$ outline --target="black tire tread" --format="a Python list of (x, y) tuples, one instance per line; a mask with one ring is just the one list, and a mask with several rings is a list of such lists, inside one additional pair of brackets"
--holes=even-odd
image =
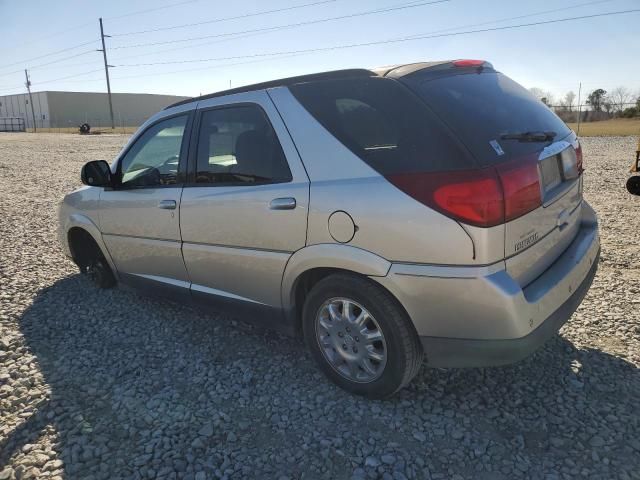
[[(424, 353), (416, 331), (407, 314), (398, 301), (386, 290), (381, 286), (368, 279), (354, 274), (342, 273), (335, 273), (321, 280), (314, 286), (310, 294), (315, 290), (330, 286), (350, 284), (367, 298), (378, 302), (378, 308), (384, 311), (393, 312), (392, 318), (388, 320), (394, 323), (394, 333), (399, 339), (402, 346), (401, 350), (404, 354), (403, 365), (403, 376), (394, 391), (384, 393), (383, 398), (390, 397), (408, 385), (418, 372), (423, 362)], [(303, 318), (307, 318), (307, 304), (305, 303)]]

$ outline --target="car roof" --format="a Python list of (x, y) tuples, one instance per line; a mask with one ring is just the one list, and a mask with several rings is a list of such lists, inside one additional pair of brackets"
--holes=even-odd
[(376, 76), (383, 77), (399, 78), (422, 69), (433, 67), (453, 62), (450, 60), (444, 61), (422, 62), (407, 64), (401, 64), (375, 68), (371, 69), (347, 69), (323, 72), (284, 78), (225, 90), (180, 101), (166, 107), (165, 110), (173, 107), (211, 98), (221, 97), (228, 95), (285, 86), (314, 81), (372, 77)]

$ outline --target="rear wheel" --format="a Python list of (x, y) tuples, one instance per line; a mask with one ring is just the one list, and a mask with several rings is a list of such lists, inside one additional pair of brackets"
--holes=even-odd
[(323, 372), (335, 383), (349, 392), (371, 398), (382, 398), (390, 396), (408, 384), (418, 371), (423, 359), (422, 349), (414, 329), (407, 315), (392, 296), (381, 287), (363, 278), (347, 274), (333, 274), (318, 282), (308, 294), (303, 308), (303, 328), (305, 341)]

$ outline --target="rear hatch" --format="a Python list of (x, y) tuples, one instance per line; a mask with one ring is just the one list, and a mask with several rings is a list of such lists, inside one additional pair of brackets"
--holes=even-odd
[(546, 270), (569, 245), (577, 233), (580, 224), (582, 192), (582, 152), (576, 137), (563, 121), (527, 90), (501, 73), (495, 71), (490, 64), (482, 61), (460, 61), (440, 64), (426, 68), (404, 67), (390, 72), (386, 75), (397, 78), (417, 94), (426, 104), (454, 133), (478, 161), (480, 168), (478, 175), (488, 178), (496, 174), (502, 191), (504, 216), (504, 255), (508, 272), (524, 287)]

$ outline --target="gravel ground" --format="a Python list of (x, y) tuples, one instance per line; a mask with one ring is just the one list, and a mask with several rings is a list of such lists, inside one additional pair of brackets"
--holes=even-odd
[(411, 385), (389, 401), (369, 401), (352, 397), (327, 382), (316, 369), (300, 341), (256, 329), (230, 319), (122, 290), (99, 291), (78, 275), (74, 266), (61, 254), (56, 238), (56, 207), (63, 194), (77, 186), (81, 164), (88, 159), (113, 158), (127, 137), (119, 136), (0, 134), (0, 429), (0, 480), (38, 478), (62, 479), (171, 478), (305, 478), (462, 479), (565, 478), (640, 479), (640, 329), (639, 198), (630, 198), (623, 186), (635, 145), (634, 138), (588, 138), (583, 141), (586, 161), (586, 195), (600, 216), (603, 248), (599, 273), (587, 298), (559, 337), (524, 362), (509, 367), (460, 370), (422, 370)]

